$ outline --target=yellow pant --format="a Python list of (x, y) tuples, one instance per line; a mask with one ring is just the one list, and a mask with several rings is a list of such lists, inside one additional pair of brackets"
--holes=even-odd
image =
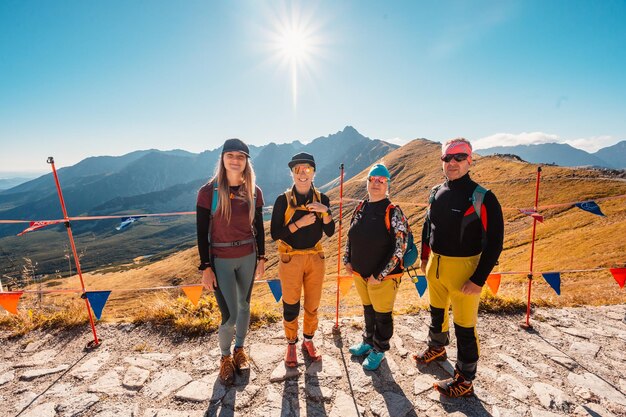
[(431, 324), (429, 330), (428, 345), (437, 347), (446, 346), (449, 342), (449, 308), (452, 304), (455, 332), (457, 343), (457, 358), (456, 369), (468, 380), (473, 380), (476, 374), (476, 365), (480, 355), (480, 349), (478, 337), (476, 330), (480, 294), (467, 295), (460, 291), (461, 287), (473, 274), (480, 259), (480, 255), (469, 257), (449, 257), (431, 253), (426, 269), (430, 301)]
[(401, 274), (396, 277), (387, 279), (376, 285), (369, 285), (359, 274), (355, 272), (355, 286), (364, 306), (372, 305), (375, 311), (381, 313), (387, 313), (392, 312), (401, 278)]
[(472, 295), (463, 294), (460, 290), (463, 285), (473, 274), (479, 262), (480, 255), (468, 257), (449, 257), (431, 253), (426, 269), (426, 275), (431, 306), (444, 310), (443, 332), (447, 332), (449, 328), (448, 310), (451, 304), (455, 324), (468, 328), (475, 327), (477, 323), (478, 307), (480, 299), (480, 294)]
[(390, 346), (389, 341), (393, 335), (394, 326), (392, 313), (394, 304), (401, 278), (401, 274), (390, 276), (379, 284), (371, 285), (355, 271), (355, 285), (364, 307), (364, 314), (365, 326), (363, 334), (363, 342), (372, 346), (379, 352), (384, 352), (389, 350)]
[(282, 286), (284, 325), (285, 333), (287, 340), (296, 340), (298, 336), (298, 319), (302, 292), (304, 292), (304, 310), (303, 331), (304, 335), (313, 336), (318, 327), (318, 310), (321, 299), (322, 287), (325, 271), (325, 261), (323, 253), (308, 253), (306, 254), (280, 254), (278, 273)]

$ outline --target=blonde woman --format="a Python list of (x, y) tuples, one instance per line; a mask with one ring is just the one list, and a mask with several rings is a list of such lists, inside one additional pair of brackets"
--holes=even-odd
[[(263, 200), (262, 191), (255, 183), (255, 174), (249, 158), (249, 147), (240, 139), (228, 139), (224, 144), (214, 177), (199, 190), (196, 206), (198, 246), (201, 263), (199, 268), (202, 272), (202, 283), (207, 290), (215, 292), (216, 299), (222, 315), (222, 320), (218, 333), (221, 357), (219, 378), (224, 385), (234, 384), (235, 371), (249, 369), (249, 361), (244, 349), (244, 343), (250, 320), (250, 297), (255, 277), (263, 277), (265, 260), (264, 229), (262, 213)], [(232, 348), (233, 336), (235, 340), (234, 352)]]

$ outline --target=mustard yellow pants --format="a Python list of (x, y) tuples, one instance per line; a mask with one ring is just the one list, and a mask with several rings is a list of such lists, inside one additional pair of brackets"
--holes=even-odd
[(472, 276), (479, 262), (480, 255), (468, 257), (450, 257), (437, 254), (432, 251), (426, 269), (426, 275), (430, 300), (431, 325), (429, 329), (428, 346), (441, 347), (449, 344), (449, 309), (452, 305), (453, 322), (457, 339), (457, 368), (469, 381), (474, 378), (480, 351), (478, 336), (476, 330), (480, 294), (470, 295), (464, 294), (460, 290), (464, 283)]
[(323, 281), (325, 273), (325, 261), (323, 253), (309, 253), (305, 254), (280, 254), (280, 259), (278, 271), (283, 293), (283, 312), (285, 335), (290, 342), (298, 339), (298, 320), (300, 309), (300, 300), (304, 292), (304, 308), (303, 331), (304, 336), (313, 337), (318, 327), (318, 310), (321, 299)]
[(373, 285), (367, 283), (366, 279), (362, 278), (356, 271), (354, 274), (356, 290), (362, 301), (364, 309), (365, 328), (363, 334), (363, 342), (373, 346), (377, 351), (382, 352), (389, 350), (390, 346), (389, 341), (393, 334), (393, 318), (392, 313), (401, 278), (400, 274), (393, 277), (390, 277), (379, 284)]

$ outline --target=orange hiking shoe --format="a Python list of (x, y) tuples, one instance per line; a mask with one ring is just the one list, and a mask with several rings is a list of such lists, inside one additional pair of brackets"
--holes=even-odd
[(302, 344), (302, 349), (309, 357), (312, 361), (316, 362), (322, 359), (321, 355), (317, 350), (312, 340), (307, 340), (305, 339)]
[(296, 344), (294, 343), (288, 343), (287, 349), (285, 354), (285, 358), (284, 360), (287, 367), (293, 368), (297, 367), (298, 363), (297, 362), (297, 351)]
[(249, 359), (243, 347), (239, 348), (235, 348), (233, 358), (235, 369), (238, 371), (247, 370), (250, 368)]
[(434, 347), (428, 346), (424, 352), (417, 354), (412, 355), (412, 357), (416, 362), (418, 364), (427, 364), (435, 360), (438, 361), (444, 361), (447, 359), (447, 355), (445, 347)]
[(232, 385), (234, 382), (234, 376), (235, 368), (233, 360), (231, 355), (226, 356), (221, 357), (220, 365), (219, 378), (223, 385)]
[(434, 383), (434, 389), (444, 396), (452, 398), (469, 397), (474, 395), (474, 390), (472, 381), (466, 381), (464, 377), (457, 372), (456, 371), (454, 377), (452, 378)]

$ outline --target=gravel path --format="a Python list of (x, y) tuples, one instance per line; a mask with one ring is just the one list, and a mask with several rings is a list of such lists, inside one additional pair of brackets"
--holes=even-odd
[(0, 416), (43, 417), (61, 416), (136, 417), (239, 416), (265, 417), (276, 416), (384, 417), (429, 416), (626, 416), (626, 305), (537, 310), (533, 317), (534, 331), (528, 332), (519, 328), (520, 316), (480, 315), (481, 358), (479, 363), (475, 398), (450, 400), (442, 398), (432, 389), (433, 382), (452, 373), (456, 355), (454, 342), (448, 351), (449, 361), (417, 368), (409, 356), (424, 347), (428, 318), (427, 313), (396, 317), (392, 348), (377, 372), (363, 371), (360, 359), (352, 358), (346, 348), (360, 338), (361, 318), (342, 319), (341, 334), (333, 334), (333, 322), (323, 321), (316, 340), (324, 352), (323, 360), (316, 364), (302, 359), (296, 371), (287, 371), (282, 362), (285, 347), (281, 323), (251, 332), (247, 343), (253, 364), (250, 371), (237, 377), (235, 387), (224, 387), (217, 378), (219, 359), (216, 334), (190, 339), (172, 335), (171, 330), (126, 324), (97, 326), (104, 343), (90, 352), (82, 349), (91, 336), (90, 329), (57, 332), (52, 334), (36, 333), (12, 339), (0, 333)]

